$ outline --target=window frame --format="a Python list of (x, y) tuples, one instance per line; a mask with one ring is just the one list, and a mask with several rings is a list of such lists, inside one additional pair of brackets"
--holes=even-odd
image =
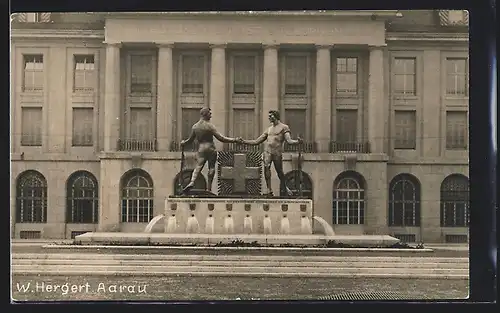
[[(422, 210), (421, 206), (422, 200), (422, 188), (420, 182), (414, 175), (406, 173), (402, 173), (393, 177), (389, 183), (389, 187), (388, 189), (389, 193), (388, 202), (388, 219), (387, 219), (389, 227), (421, 227)], [(395, 188), (402, 182), (409, 182), (413, 187), (413, 200), (394, 200)], [(413, 205), (412, 217), (413, 215), (413, 225), (407, 225), (405, 217), (406, 206), (409, 203)], [(402, 224), (400, 225), (395, 223), (395, 209), (394, 205), (397, 203), (402, 203), (402, 210), (401, 214), (402, 218)], [(404, 184), (401, 192), (404, 198)]]
[[(24, 54), (23, 52), (22, 57), (22, 91), (25, 93), (42, 93), (45, 91), (46, 87), (46, 66), (45, 61), (46, 63), (46, 58), (43, 53), (37, 54), (30, 54), (28, 53)], [(42, 74), (41, 76), (44, 78), (41, 86), (40, 89), (27, 89), (26, 86), (27, 77), (26, 76), (27, 69), (26, 68), (27, 63), (29, 63), (27, 60), (28, 57), (32, 57), (34, 58), (41, 57), (41, 62), (36, 62), (35, 60), (34, 64), (42, 64), (42, 70), (36, 69), (31, 70), (31, 72), (41, 72)], [(34, 78), (33, 76), (33, 80), (34, 82)]]
[[(71, 117), (72, 121), (71, 123), (72, 127), (71, 138), (71, 147), (92, 147), (94, 146), (96, 141), (95, 134), (96, 133), (95, 128), (95, 118), (96, 113), (94, 107), (72, 107), (72, 113)], [(82, 143), (75, 143), (75, 127), (74, 122), (75, 118), (74, 114), (75, 110), (92, 110), (92, 126), (91, 137), (92, 141), (91, 142), (86, 144)]]
[[(342, 225), (355, 226), (362, 226), (366, 224), (367, 217), (366, 202), (366, 184), (363, 177), (359, 173), (351, 171), (347, 171), (340, 174), (335, 180), (333, 185), (332, 204), (332, 225), (338, 226)], [(346, 208), (346, 223), (339, 223), (339, 203), (347, 203)], [(354, 209), (357, 213), (356, 219), (358, 223), (354, 222), (352, 224), (349, 219), (350, 215), (349, 214), (350, 210), (349, 205), (352, 201), (358, 204)], [(353, 181), (357, 187), (357, 189), (340, 189), (339, 187), (341, 183), (348, 180)], [(349, 195), (353, 192), (359, 196), (356, 198), (349, 198)], [(340, 197), (339, 192), (347, 193), (347, 197)]]
[[(175, 125), (176, 143), (187, 138), (182, 138), (182, 109), (197, 109), (199, 110), (204, 107), (209, 107), (209, 93), (210, 85), (209, 87), (210, 79), (210, 55), (211, 51), (207, 49), (187, 50), (183, 49), (181, 50), (176, 50), (175, 53), (174, 60), (178, 65), (174, 68), (177, 70), (176, 81), (175, 85), (176, 89), (175, 91), (177, 99), (177, 103), (175, 106), (177, 119)], [(184, 55), (196, 55), (203, 56), (205, 61), (204, 66), (205, 73), (204, 78), (204, 89), (203, 94), (182, 93), (183, 67), (182, 61)]]
[[(71, 224), (97, 224), (99, 219), (99, 187), (98, 182), (95, 176), (91, 173), (85, 170), (81, 170), (73, 173), (69, 176), (66, 185), (66, 223)], [(92, 216), (92, 222), (85, 222), (74, 218), (75, 211), (79, 211), (75, 206), (75, 201), (81, 201), (83, 200), (88, 200), (92, 201), (92, 206), (93, 206), (91, 214)], [(87, 187), (86, 190), (92, 192), (92, 196), (74, 196), (75, 187), (75, 183), (80, 179), (88, 179), (93, 186), (91, 187)]]
[[(21, 224), (47, 224), (47, 217), (48, 205), (47, 207), (48, 189), (47, 180), (43, 174), (35, 170), (27, 170), (21, 173), (20, 173), (16, 180), (16, 217), (15, 222)], [(37, 215), (33, 213), (38, 208), (31, 208), (32, 213), (30, 221), (25, 221), (23, 217), (23, 200), (27, 200), (32, 199), (32, 205), (34, 205), (33, 201), (36, 201), (36, 198), (40, 198), (39, 201), (41, 201), (41, 206), (39, 214), (37, 214), (41, 216), (41, 221), (34, 218)], [(28, 180), (29, 176), (33, 176), (34, 178), (38, 179), (42, 186), (37, 187), (35, 186), (27, 187), (32, 189), (41, 188), (41, 197), (36, 197), (32, 194), (34, 194), (35, 190), (31, 190), (32, 196), (23, 196), (23, 185), (20, 184), (25, 180)]]
[[(470, 90), (469, 86), (470, 84), (470, 58), (467, 52), (451, 51), (444, 51), (442, 54), (441, 66), (442, 76), (441, 78), (443, 86), (441, 93), (444, 99), (448, 101), (465, 100), (468, 102)], [(464, 95), (456, 94), (448, 94), (447, 87), (448, 72), (447, 71), (447, 63), (449, 59), (466, 59), (466, 74), (465, 72), (466, 78), (466, 89)]]
[[(21, 116), (20, 123), (21, 125), (20, 146), (24, 148), (27, 147), (41, 147), (43, 146), (44, 138), (44, 132), (43, 134), (44, 126), (43, 120), (44, 118), (44, 110), (42, 106), (22, 106), (21, 108), (20, 106)], [(25, 110), (25, 109), (32, 110), (30, 109), (35, 109), (40, 111), (41, 117), (40, 124), (40, 142), (23, 143), (24, 131), (24, 124), (23, 117)]]
[[(330, 137), (332, 141), (337, 141), (337, 127), (336, 123), (337, 119), (337, 110), (357, 110), (358, 112), (356, 130), (357, 135), (356, 142), (361, 143), (366, 139), (366, 119), (368, 99), (367, 98), (368, 92), (369, 56), (368, 51), (333, 49), (331, 55), (331, 84), (330, 88), (331, 94), (331, 120), (336, 122), (334, 123), (330, 123)], [(357, 58), (357, 94), (337, 93), (337, 58)]]
[[(157, 96), (158, 62), (158, 53), (157, 49), (145, 46), (143, 47), (129, 47), (121, 48), (122, 68), (125, 69), (124, 75), (126, 79), (122, 80), (125, 95), (125, 101), (122, 101), (124, 107), (122, 110), (122, 116), (120, 134), (120, 140), (127, 141), (132, 141), (132, 128), (131, 130), (132, 116), (131, 112), (133, 108), (144, 109), (150, 109), (152, 125), (152, 135), (151, 140), (145, 141), (153, 143), (157, 137)], [(151, 73), (151, 92), (132, 92), (131, 88), (132, 84), (132, 56), (149, 56), (151, 59), (152, 68)]]
[[(152, 177), (145, 171), (141, 169), (133, 169), (122, 176), (120, 180), (120, 219), (121, 223), (148, 223), (153, 218), (154, 212), (154, 183)], [(147, 221), (140, 221), (140, 215), (139, 209), (140, 201), (147, 201), (148, 205), (147, 215), (148, 217)], [(133, 179), (142, 179), (146, 181), (148, 185), (147, 187), (140, 187), (134, 188), (134, 186), (129, 186)], [(129, 215), (135, 213), (129, 213), (130, 205), (130, 201), (135, 202), (137, 211), (135, 214), (137, 219), (131, 219)], [(145, 191), (150, 195), (147, 197), (133, 196), (129, 196), (129, 192), (135, 191), (139, 193), (138, 189)]]
[[(279, 69), (280, 87), (279, 91), (280, 99), (280, 107), (279, 109), (282, 121), (288, 125), (286, 115), (287, 110), (305, 110), (305, 123), (304, 132), (291, 129), (292, 135), (295, 137), (300, 134), (305, 142), (310, 142), (313, 140), (312, 119), (312, 85), (314, 78), (315, 80), (313, 69), (313, 58), (316, 52), (304, 51), (283, 50), (278, 53), (279, 63)], [(302, 95), (294, 94), (285, 94), (286, 72), (286, 57), (306, 57), (306, 72), (308, 76), (306, 79), (306, 94)]]
[[(401, 108), (396, 108), (394, 111), (393, 130), (394, 128), (393, 137), (393, 144), (394, 150), (405, 151), (416, 151), (418, 147), (418, 137), (419, 139), (418, 130), (419, 132), (418, 125), (418, 111), (414, 109), (408, 108), (403, 109)], [(398, 147), (397, 142), (397, 120), (396, 116), (398, 112), (412, 112), (414, 113), (415, 121), (415, 129), (414, 146), (413, 148), (405, 147)]]
[[(470, 182), (468, 177), (462, 174), (451, 174), (444, 178), (440, 186), (440, 226), (443, 228), (469, 227), (470, 223), (469, 221), (470, 217)], [(461, 190), (455, 191), (452, 189), (444, 189), (445, 185), (448, 181), (454, 179), (458, 179), (467, 181), (467, 186), (466, 190)], [(464, 224), (462, 225), (457, 224), (457, 203), (462, 203), (464, 206)], [(446, 193), (463, 193), (465, 194), (464, 198), (468, 200), (458, 200), (452, 201), (448, 199), (444, 199), (443, 195)], [(446, 223), (446, 204), (453, 204), (453, 223), (449, 224)]]
[[(234, 51), (228, 50), (229, 60), (228, 64), (229, 76), (229, 84), (230, 106), (229, 115), (228, 113), (230, 135), (234, 136), (234, 131), (235, 115), (234, 111), (239, 109), (242, 110), (254, 110), (254, 119), (256, 126), (252, 135), (256, 138), (260, 134), (261, 126), (260, 128), (261, 120), (259, 113), (260, 113), (262, 88), (261, 87), (262, 80), (261, 73), (261, 69), (263, 65), (263, 57), (258, 51), (252, 50), (238, 50)], [(235, 57), (239, 57), (241, 56), (245, 57), (250, 56), (254, 57), (254, 94), (238, 94), (234, 93), (234, 80), (235, 72), (234, 63)]]
[[(43, 61), (48, 60), (49, 52), (49, 48), (45, 46), (41, 46), (36, 48), (22, 47), (12, 47), (11, 61), (12, 69), (12, 82), (11, 87), (13, 99), (16, 104), (11, 106), (12, 114), (14, 118), (12, 125), (14, 137), (14, 143), (13, 148), (14, 152), (22, 152), (38, 154), (48, 152), (48, 111), (46, 107), (48, 100), (47, 84), (48, 80), (48, 71), (44, 69), (44, 86), (42, 92), (25, 91), (23, 87), (24, 81), (24, 55), (43, 55)], [(42, 146), (21, 146), (21, 140), (22, 128), (21, 124), (22, 116), (22, 112), (21, 107), (41, 107), (43, 112), (42, 123)]]
[[(447, 151), (468, 151), (469, 149), (469, 120), (468, 111), (462, 110), (457, 110), (447, 109), (445, 112), (445, 130), (446, 128), (445, 137), (445, 144), (444, 146)], [(448, 119), (449, 113), (463, 113), (465, 116), (464, 142), (464, 146), (458, 147), (453, 146), (449, 146), (448, 141)]]
[[(396, 90), (395, 84), (391, 84), (391, 91), (393, 96), (401, 98), (413, 98), (418, 96), (419, 92), (418, 81), (419, 77), (418, 73), (419, 65), (418, 66), (419, 61), (417, 56), (409, 56), (403, 55), (401, 56), (397, 55), (392, 58), (392, 81), (394, 82), (398, 80), (398, 76), (401, 75), (405, 77), (408, 76), (413, 75), (414, 82), (413, 87), (413, 92), (407, 93), (406, 90), (401, 93)], [(397, 60), (414, 60), (414, 73), (412, 74), (403, 73), (403, 74), (396, 72), (396, 64)], [(403, 85), (406, 87), (406, 84)]]
[[(71, 104), (66, 106), (66, 116), (71, 117), (67, 119), (66, 128), (66, 145), (70, 148), (70, 153), (75, 155), (90, 154), (97, 150), (101, 143), (102, 134), (100, 134), (101, 124), (99, 119), (104, 117), (101, 113), (105, 106), (104, 99), (99, 92), (104, 89), (103, 82), (104, 84), (104, 68), (101, 57), (101, 46), (89, 44), (85, 47), (68, 48), (66, 53), (67, 63), (67, 68), (66, 72), (67, 76), (66, 81), (68, 87), (66, 96), (67, 102)], [(85, 146), (73, 146), (73, 108), (93, 108), (94, 113), (93, 120), (93, 145)], [(75, 89), (74, 81), (76, 68), (75, 55), (93, 55), (94, 61), (95, 80), (94, 81), (93, 90), (80, 91)]]
[[(99, 78), (99, 70), (98, 63), (99, 59), (97, 58), (95, 53), (82, 54), (80, 53), (74, 53), (73, 55), (72, 86), (73, 94), (92, 94), (97, 91), (98, 84)], [(93, 57), (93, 63), (94, 69), (92, 70), (94, 75), (94, 80), (89, 87), (77, 88), (76, 83), (77, 63), (76, 57)], [(82, 71), (86, 73), (86, 70)], [(88, 62), (84, 64), (89, 64)]]

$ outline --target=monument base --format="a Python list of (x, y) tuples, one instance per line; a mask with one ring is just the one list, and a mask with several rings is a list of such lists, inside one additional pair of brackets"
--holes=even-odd
[(239, 234), (230, 235), (212, 234), (176, 234), (154, 233), (108, 233), (91, 232), (74, 237), (74, 243), (84, 245), (115, 245), (128, 246), (145, 245), (158, 246), (172, 246), (179, 245), (190, 246), (194, 245), (199, 246), (208, 246), (227, 245), (242, 246), (319, 246), (328, 244), (330, 242), (352, 246), (367, 247), (386, 247), (391, 246), (399, 242), (399, 239), (385, 235), (368, 235), (352, 236), (336, 235), (332, 236), (318, 235), (279, 235)]
[(308, 235), (312, 234), (312, 200), (306, 199), (247, 197), (243, 198), (239, 196), (232, 197), (220, 196), (207, 197), (171, 196), (166, 200), (164, 217), (165, 233), (176, 234), (255, 234)]

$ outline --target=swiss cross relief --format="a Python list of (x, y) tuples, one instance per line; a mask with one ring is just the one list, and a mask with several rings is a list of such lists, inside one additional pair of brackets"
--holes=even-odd
[(261, 195), (262, 164), (262, 153), (258, 151), (252, 152), (241, 153), (225, 151), (218, 151), (218, 164), (217, 168), (218, 174), (218, 195)]

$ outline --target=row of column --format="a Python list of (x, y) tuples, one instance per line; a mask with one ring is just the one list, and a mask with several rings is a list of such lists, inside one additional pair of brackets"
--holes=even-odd
[[(321, 45), (317, 47), (316, 68), (315, 103), (313, 107), (314, 117), (314, 139), (318, 146), (318, 152), (328, 152), (331, 130), (332, 103), (331, 98), (331, 46)], [(177, 119), (174, 115), (174, 100), (172, 96), (174, 71), (173, 64), (173, 43), (159, 44), (158, 63), (158, 80), (157, 107), (158, 121), (165, 121), (157, 124), (158, 150), (168, 150), (170, 142), (174, 139), (170, 126)], [(372, 153), (383, 153), (384, 121), (383, 111), (384, 93), (384, 66), (383, 47), (370, 47), (368, 91), (368, 136)], [(120, 44), (107, 44), (106, 53), (105, 80), (105, 121), (104, 125), (105, 151), (115, 151), (120, 132)], [(212, 121), (218, 130), (223, 133), (227, 133), (226, 124), (226, 45), (211, 45), (211, 73), (209, 103), (213, 113)], [(279, 78), (278, 45), (264, 45), (262, 122), (264, 126), (269, 124), (267, 111), (279, 109)]]

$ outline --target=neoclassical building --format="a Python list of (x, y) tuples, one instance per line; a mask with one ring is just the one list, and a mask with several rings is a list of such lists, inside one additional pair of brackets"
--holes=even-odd
[[(176, 178), (188, 175), (193, 165), (193, 146), (186, 153), (186, 168), (181, 171), (179, 141), (188, 137), (191, 125), (198, 120), (200, 108), (209, 106), (213, 113), (213, 123), (222, 134), (250, 139), (257, 138), (269, 124), (266, 112), (277, 109), (295, 137), (300, 134), (304, 139), (302, 174), (298, 175), (298, 153), (295, 147), (287, 145), (284, 157), (288, 186), (296, 189), (300, 175), (304, 194), (314, 200), (314, 213), (329, 221), (338, 234), (390, 234), (409, 242), (466, 242), (468, 233), (469, 191), (468, 172), (468, 13), (464, 11), (420, 11), (224, 12), (86, 13), (22, 13), (12, 16), (11, 83), (11, 229), (13, 238), (69, 238), (86, 231), (142, 231), (149, 220), (164, 211), (165, 198), (176, 192)], [(205, 168), (197, 184), (202, 187), (207, 183)], [(240, 149), (233, 145), (217, 144), (220, 150)], [(273, 170), (275, 193), (279, 183)]]

